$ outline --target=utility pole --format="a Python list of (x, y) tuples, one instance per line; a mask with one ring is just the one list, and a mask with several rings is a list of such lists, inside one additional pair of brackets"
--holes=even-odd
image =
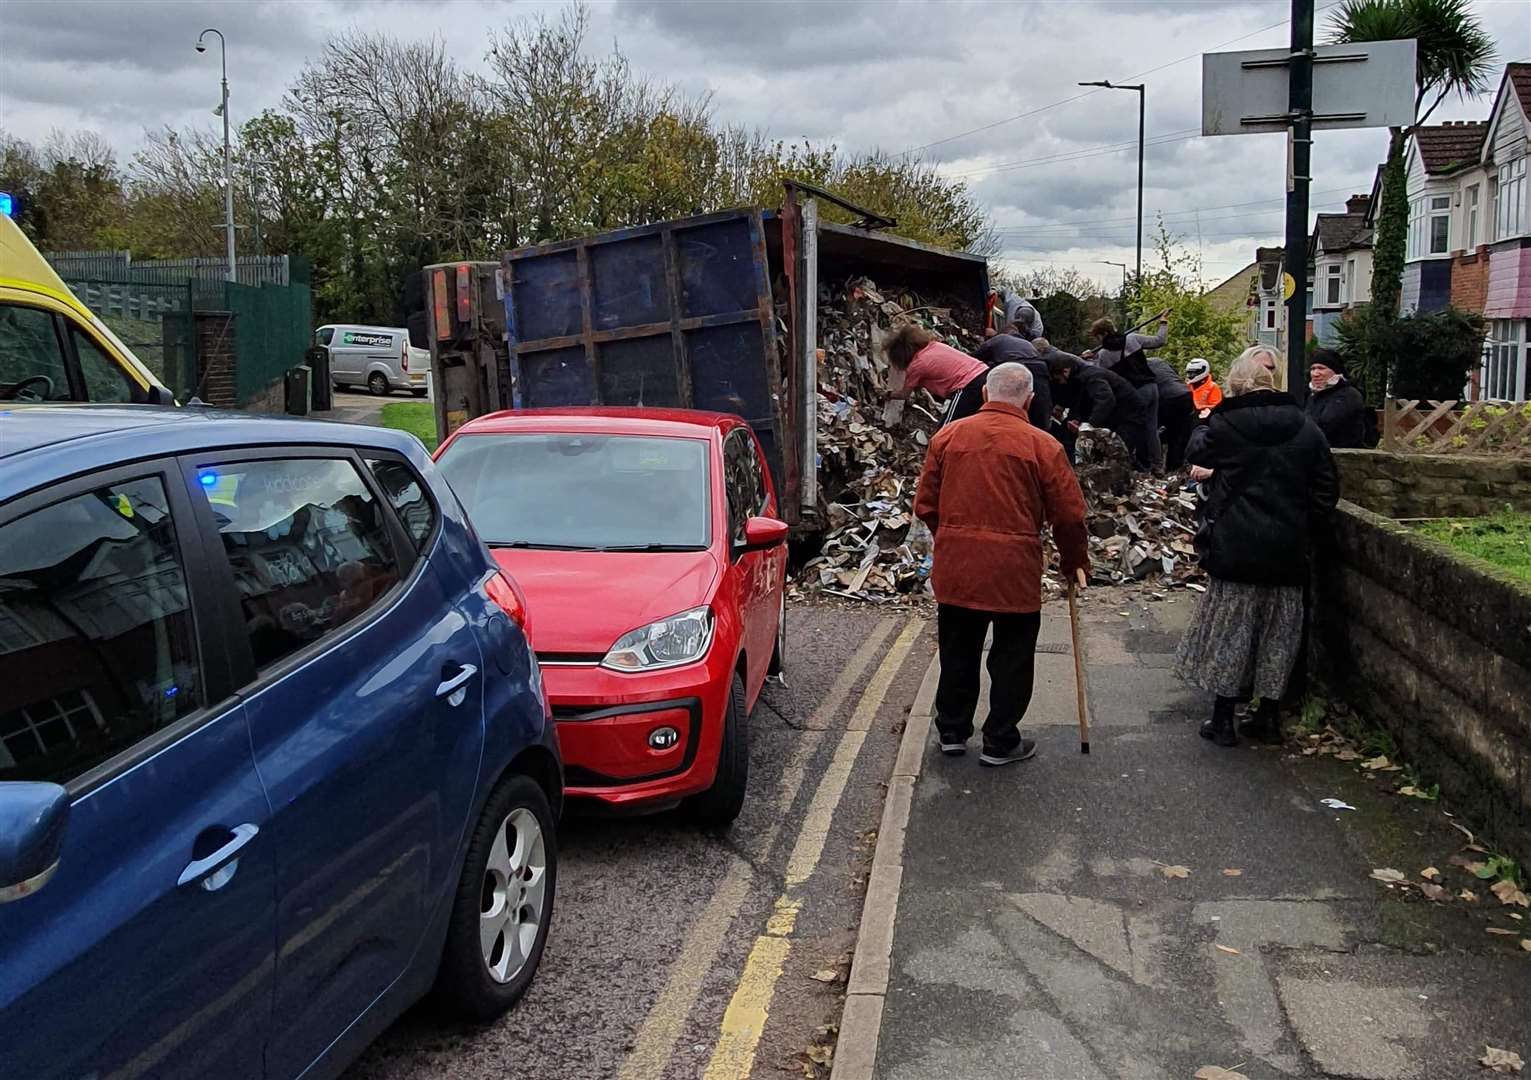
[(234, 195), (231, 160), (231, 142), (226, 53), (226, 44), (223, 33), (215, 28), (209, 28), (200, 33), (196, 47), (197, 52), (205, 52), (204, 38), (209, 32), (219, 37), (222, 72), (220, 113), (223, 123), (223, 160), (224, 172), (226, 251), (227, 262), (226, 279), (231, 282), (237, 282), (237, 270), (235, 241)]
[(1313, 48), (1314, 0), (1292, 0), (1289, 75), (1289, 110), (1291, 150), (1291, 175), (1286, 206), (1286, 226), (1284, 266), (1293, 283), (1292, 295), (1287, 301), (1287, 389), (1294, 392), (1306, 382), (1307, 254), (1313, 106)]

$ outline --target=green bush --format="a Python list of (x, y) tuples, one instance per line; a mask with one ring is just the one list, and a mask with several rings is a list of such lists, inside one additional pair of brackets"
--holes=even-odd
[(1386, 393), (1399, 398), (1430, 400), (1460, 399), (1470, 372), (1480, 364), (1486, 327), (1481, 316), (1453, 308), (1390, 320), (1378, 316), (1372, 309), (1363, 306), (1348, 314), (1336, 327), (1338, 347), (1350, 370), (1350, 377), (1370, 405), (1379, 405)]

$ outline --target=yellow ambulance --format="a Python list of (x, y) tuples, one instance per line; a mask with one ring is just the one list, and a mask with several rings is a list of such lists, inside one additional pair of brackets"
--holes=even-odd
[(143, 365), (112, 331), (73, 294), (12, 219), (0, 213), (0, 409), (8, 402), (78, 402), (174, 404), (173, 394)]

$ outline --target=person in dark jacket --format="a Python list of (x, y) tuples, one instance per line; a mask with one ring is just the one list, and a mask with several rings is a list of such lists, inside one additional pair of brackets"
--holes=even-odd
[(1032, 373), (1035, 394), (1028, 409), (1028, 419), (1033, 426), (1045, 432), (1051, 432), (1053, 404), (1047, 365), (1041, 360), (1033, 343), (1020, 336), (1013, 323), (1008, 329), (985, 340), (975, 351), (976, 357), (992, 369), (1003, 363), (1021, 363)]
[(1179, 469), (1184, 462), (1185, 450), (1196, 420), (1196, 411), (1192, 391), (1172, 365), (1160, 358), (1149, 358), (1147, 363), (1154, 376), (1158, 392), (1158, 421), (1162, 430), (1161, 444), (1164, 456), (1163, 464), (1166, 470), (1173, 471)]
[(1066, 407), (1071, 422), (1077, 422), (1079, 431), (1100, 428), (1112, 430), (1121, 437), (1133, 454), (1137, 467), (1149, 472), (1156, 466), (1148, 437), (1146, 412), (1138, 393), (1130, 383), (1110, 370), (1055, 352), (1048, 362), (1054, 402)]
[(1332, 449), (1355, 449), (1363, 447), (1365, 431), (1365, 403), (1359, 391), (1346, 380), (1344, 359), (1336, 351), (1320, 347), (1312, 353), (1306, 413), (1324, 433)]
[(1275, 710), (1298, 659), (1304, 624), (1304, 586), (1308, 578), (1312, 536), (1338, 502), (1338, 479), (1332, 456), (1322, 433), (1291, 396), (1275, 389), (1272, 374), (1247, 350), (1230, 368), (1225, 399), (1193, 434), (1187, 451), (1195, 479), (1206, 481), (1209, 488), (1203, 523), (1196, 537), (1197, 556), (1211, 579), (1176, 655), (1180, 677), (1217, 696), (1212, 717), (1202, 725), (1201, 734), (1225, 747), (1237, 744), (1233, 709), (1239, 700), (1258, 696), (1259, 705), (1244, 731), (1261, 739), (1280, 740)]

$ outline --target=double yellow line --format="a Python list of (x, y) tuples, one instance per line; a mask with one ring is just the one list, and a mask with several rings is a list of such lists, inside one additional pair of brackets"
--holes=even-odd
[[(811, 801), (786, 866), (783, 889), (765, 929), (751, 947), (743, 973), (723, 1017), (719, 1038), (704, 1074), (704, 1080), (743, 1080), (750, 1075), (774, 994), (789, 952), (797, 917), (804, 902), (799, 893), (819, 865), (835, 814), (871, 725), (908, 653), (924, 628), (923, 621), (910, 620), (869, 681)], [(886, 628), (876, 637), (879, 643), (887, 637)]]
[[(811, 802), (788, 861), (784, 892), (750, 953), (724, 1016), (719, 1038), (706, 1072), (707, 1080), (749, 1076), (759, 1042), (802, 905), (794, 891), (810, 877), (823, 852), (830, 822), (868, 730), (893, 680), (926, 624), (912, 619), (872, 675)], [(687, 1019), (701, 993), (701, 984), (717, 960), (730, 925), (749, 894), (754, 869), (745, 859), (737, 857), (693, 926), (620, 1071), (620, 1080), (658, 1080), (665, 1072)], [(751, 857), (761, 859), (774, 847), (784, 820), (807, 776), (807, 768), (856, 685), (900, 623), (891, 615), (877, 624), (837, 676), (782, 770), (769, 826), (745, 841)]]

